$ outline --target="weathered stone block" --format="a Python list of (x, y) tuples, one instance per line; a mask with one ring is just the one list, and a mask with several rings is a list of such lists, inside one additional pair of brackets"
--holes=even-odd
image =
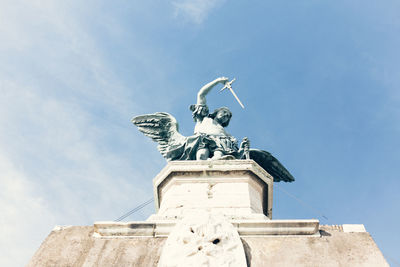
[(249, 216), (256, 214), (263, 214), (272, 219), (272, 201), (273, 179), (268, 173), (252, 160), (223, 160), (219, 161), (171, 161), (153, 180), (157, 218), (164, 216), (169, 219), (174, 217), (182, 218), (186, 212), (200, 209), (207, 210), (218, 210), (226, 216), (240, 217)]

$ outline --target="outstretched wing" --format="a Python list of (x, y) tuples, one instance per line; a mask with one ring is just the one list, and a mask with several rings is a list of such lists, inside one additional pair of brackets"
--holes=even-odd
[(269, 152), (257, 149), (251, 149), (249, 150), (250, 154), (250, 158), (254, 160), (274, 178), (274, 182), (278, 182), (282, 181), (287, 182), (292, 182), (295, 180), (294, 178), (284, 166), (273, 156), (269, 153)]
[(164, 112), (156, 112), (158, 113), (141, 115), (133, 118), (132, 123), (136, 125), (140, 131), (150, 138), (158, 143), (158, 149), (163, 156), (167, 158), (168, 152), (173, 149), (185, 143), (186, 138), (178, 132), (179, 128), (177, 121), (172, 115)]

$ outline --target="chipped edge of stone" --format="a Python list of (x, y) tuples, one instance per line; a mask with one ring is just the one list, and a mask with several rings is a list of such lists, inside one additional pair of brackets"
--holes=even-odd
[(73, 226), (71, 225), (56, 225), (52, 230), (52, 232), (55, 232), (64, 230), (69, 228)]
[(365, 226), (362, 224), (344, 224), (342, 225), (343, 229), (343, 232), (350, 233), (357, 233), (366, 232)]

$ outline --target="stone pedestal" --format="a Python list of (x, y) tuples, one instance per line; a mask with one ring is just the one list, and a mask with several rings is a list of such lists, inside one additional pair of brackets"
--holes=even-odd
[(194, 213), (204, 212), (217, 216), (222, 216), (234, 226), (240, 236), (289, 235), (287, 236), (299, 235), (318, 236), (319, 221), (314, 219), (306, 220), (272, 220), (272, 207), (273, 177), (252, 160), (223, 160), (219, 161), (171, 161), (153, 180), (156, 214), (151, 215), (145, 222), (95, 222), (94, 227), (96, 237), (105, 238), (113, 238), (118, 237), (125, 238), (143, 236), (164, 237), (168, 236), (182, 219)]
[(149, 220), (182, 218), (188, 212), (199, 210), (211, 211), (225, 216), (232, 219), (272, 219), (272, 205), (273, 179), (268, 173), (252, 160), (226, 160), (224, 161), (175, 161), (171, 162), (153, 179), (154, 191), (154, 196), (157, 214), (149, 218)]

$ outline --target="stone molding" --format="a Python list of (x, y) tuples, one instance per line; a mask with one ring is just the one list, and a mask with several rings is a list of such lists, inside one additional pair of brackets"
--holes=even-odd
[[(308, 220), (228, 220), (236, 229), (241, 237), (244, 236), (311, 236), (315, 235), (319, 236), (319, 220), (313, 219)], [(124, 238), (147, 237), (167, 237), (178, 222), (180, 220), (173, 220), (167, 221), (152, 222), (118, 222), (106, 221), (94, 223), (94, 236), (100, 238)]]

